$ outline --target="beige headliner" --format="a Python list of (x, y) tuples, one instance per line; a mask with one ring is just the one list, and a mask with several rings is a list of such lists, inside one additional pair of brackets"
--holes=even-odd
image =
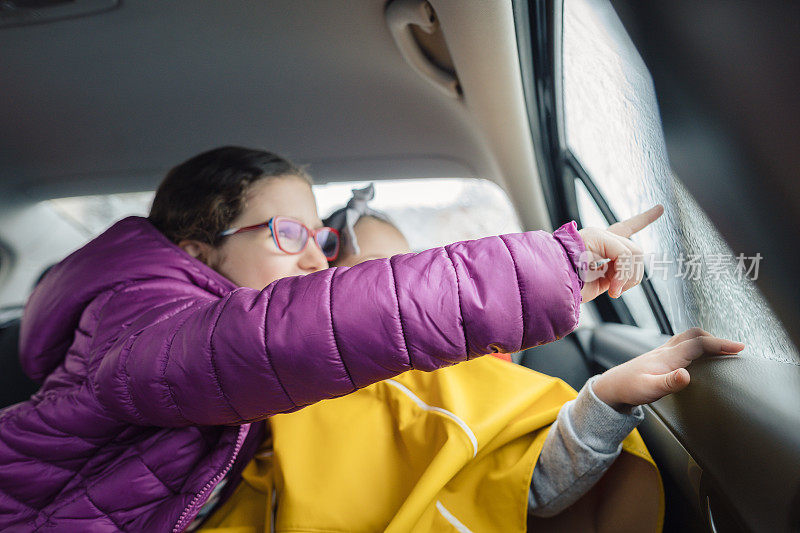
[(461, 102), (441, 94), (403, 61), (384, 22), (384, 2), (373, 0), (297, 0), (276, 2), (183, 0), (166, 3), (130, 0), (114, 11), (89, 17), (0, 30), (0, 95), (0, 144), (0, 195), (10, 202), (68, 195), (153, 188), (167, 168), (198, 151), (225, 143), (266, 147), (310, 165), (317, 180), (443, 176), (471, 176), (492, 178), (509, 192), (527, 228), (549, 228), (536, 171), (520, 78), (511, 1), (433, 0), (466, 96)]

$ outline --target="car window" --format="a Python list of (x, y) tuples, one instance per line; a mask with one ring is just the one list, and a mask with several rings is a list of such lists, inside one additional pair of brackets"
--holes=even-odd
[[(642, 286), (638, 285), (624, 293), (621, 297), (632, 316), (637, 326), (646, 329), (660, 331), (659, 326), (645, 295)], [(595, 227), (604, 228), (609, 225), (604, 215), (582, 181), (576, 178), (575, 182), (577, 206), (582, 225), (586, 227)]]
[(90, 238), (97, 236), (115, 222), (128, 216), (147, 216), (151, 207), (154, 191), (145, 192), (92, 195), (62, 198), (46, 201), (45, 204), (55, 211), (67, 223), (71, 224)]
[[(413, 250), (417, 251), (458, 241), (521, 231), (521, 225), (512, 204), (503, 189), (488, 179), (421, 179), (383, 180), (375, 182), (375, 199), (369, 204), (375, 209), (385, 212), (404, 234)], [(340, 182), (313, 186), (319, 211), (323, 218), (346, 203), (351, 196), (351, 189), (365, 186), (370, 182)]]
[[(660, 220), (634, 237), (647, 253), (647, 274), (674, 330), (679, 331), (698, 325), (718, 336), (744, 341), (749, 346), (748, 354), (789, 362), (800, 362), (800, 357), (782, 326), (753, 282), (764, 262), (769, 262), (755, 250), (735, 256), (705, 214), (670, 169), (652, 80), (646, 67), (608, 1), (601, 0), (569, 0), (564, 3), (563, 24), (563, 97), (565, 134), (567, 147), (618, 220), (625, 219), (658, 203), (664, 204), (665, 213)], [(599, 223), (586, 188), (575, 191), (582, 204), (581, 216)], [(625, 300), (638, 320), (647, 320), (638, 297), (633, 294)]]

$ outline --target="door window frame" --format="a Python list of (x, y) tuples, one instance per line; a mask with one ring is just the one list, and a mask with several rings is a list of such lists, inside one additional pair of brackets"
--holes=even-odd
[[(564, 122), (562, 75), (563, 0), (513, 0), (514, 17), (524, 92), (538, 168), (553, 228), (573, 220), (582, 228), (575, 186), (575, 179), (581, 180), (609, 225), (618, 222), (605, 199), (584, 168), (567, 146)], [(622, 298), (613, 299), (605, 293), (593, 301), (603, 321), (635, 325), (635, 320)], [(650, 280), (643, 279), (641, 286), (661, 332), (668, 335), (674, 335), (672, 326)]]

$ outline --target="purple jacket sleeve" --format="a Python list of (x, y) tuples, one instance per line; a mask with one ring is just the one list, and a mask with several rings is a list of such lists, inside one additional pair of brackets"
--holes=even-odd
[(132, 285), (113, 294), (100, 312), (102, 328), (123, 332), (95, 346), (93, 387), (98, 398), (112, 415), (136, 424), (164, 426), (237, 424), (295, 410), (321, 400), (342, 395), (414, 368), (429, 371), (495, 351), (512, 352), (561, 338), (577, 326), (582, 282), (576, 273), (577, 257), (585, 248), (573, 221), (550, 233), (537, 231), (466, 241), (421, 252), (365, 262), (354, 267), (329, 269), (305, 276), (280, 279), (261, 291), (241, 288), (218, 300), (188, 290), (175, 292), (157, 281)]

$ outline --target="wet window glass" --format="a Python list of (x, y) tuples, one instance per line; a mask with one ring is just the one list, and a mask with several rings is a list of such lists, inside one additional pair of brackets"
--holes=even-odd
[(708, 218), (671, 171), (666, 152), (653, 82), (647, 69), (610, 4), (602, 0), (565, 0), (563, 16), (563, 83), (564, 121), (567, 146), (603, 196), (618, 220), (625, 219), (658, 203), (664, 204), (665, 214), (654, 224), (633, 238), (647, 253), (648, 275), (675, 331), (700, 326), (716, 335), (742, 341), (749, 345), (747, 354), (788, 362), (799, 362), (800, 356), (753, 282), (764, 262), (769, 262), (754, 249), (735, 257)]

